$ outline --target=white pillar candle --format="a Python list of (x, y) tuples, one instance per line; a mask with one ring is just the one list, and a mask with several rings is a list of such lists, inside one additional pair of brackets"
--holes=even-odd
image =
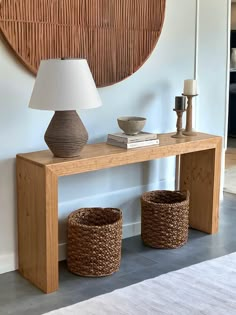
[(196, 80), (188, 79), (189, 80), (184, 80), (184, 87), (183, 94), (186, 95), (196, 95), (197, 93), (197, 82)]

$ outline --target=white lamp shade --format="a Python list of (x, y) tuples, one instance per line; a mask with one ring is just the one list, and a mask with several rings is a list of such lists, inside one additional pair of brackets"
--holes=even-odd
[(50, 59), (48, 60), (42, 60), (38, 71), (34, 87), (32, 93), (29, 105), (30, 108), (45, 110), (61, 111), (93, 108), (101, 106), (101, 100), (87, 62), (85, 59), (68, 59), (64, 60), (58, 59)]

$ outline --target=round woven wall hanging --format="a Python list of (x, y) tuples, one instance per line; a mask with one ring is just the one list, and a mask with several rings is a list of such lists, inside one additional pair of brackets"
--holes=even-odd
[(87, 59), (96, 82), (97, 86), (105, 86), (118, 82), (134, 73), (146, 60), (154, 48), (160, 36), (164, 20), (166, 0), (4, 0), (0, 1), (0, 28), (5, 38), (14, 51), (31, 72), (36, 74), (41, 59), (60, 58), (83, 58)]

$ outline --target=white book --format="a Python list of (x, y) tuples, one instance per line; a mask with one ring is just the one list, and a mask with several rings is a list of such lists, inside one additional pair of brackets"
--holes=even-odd
[(126, 135), (125, 133), (119, 132), (121, 133), (114, 133), (108, 134), (107, 139), (112, 139), (121, 142), (127, 143), (131, 143), (140, 141), (151, 140), (157, 139), (157, 134), (153, 133), (145, 132), (140, 132), (139, 134), (135, 135)]
[(107, 142), (107, 144), (116, 146), (128, 149), (142, 147), (154, 145), (158, 145), (159, 143), (159, 139), (155, 139), (151, 140), (141, 141), (129, 143), (124, 143), (119, 141), (111, 140), (113, 139), (108, 139)]

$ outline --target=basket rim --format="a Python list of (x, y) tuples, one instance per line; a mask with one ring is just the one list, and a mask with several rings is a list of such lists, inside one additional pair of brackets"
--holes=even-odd
[[(144, 192), (141, 197), (141, 200), (145, 202), (147, 202), (154, 205), (159, 205), (168, 206), (179, 205), (184, 203), (189, 202), (190, 194), (189, 190), (151, 190), (153, 191)], [(156, 192), (161, 192), (176, 193), (180, 193), (185, 194), (185, 198), (186, 197), (184, 200), (177, 202), (167, 203), (159, 202), (155, 202), (148, 200), (147, 201), (144, 197), (149, 194), (151, 193), (155, 193)]]
[[(80, 226), (88, 228), (97, 229), (102, 229), (102, 228), (111, 226), (111, 227), (122, 222), (122, 210), (118, 208), (108, 207), (83, 207), (85, 208), (80, 208), (76, 210), (75, 210), (69, 214), (68, 219), (68, 223), (72, 225), (72, 226), (76, 226), (76, 227)], [(90, 209), (98, 209), (102, 210), (107, 209), (115, 210), (119, 215), (119, 218), (113, 223), (109, 223), (101, 225), (89, 225), (78, 222), (75, 223), (77, 224), (73, 224), (70, 220), (71, 217), (75, 214), (81, 211), (82, 210), (87, 210)]]

